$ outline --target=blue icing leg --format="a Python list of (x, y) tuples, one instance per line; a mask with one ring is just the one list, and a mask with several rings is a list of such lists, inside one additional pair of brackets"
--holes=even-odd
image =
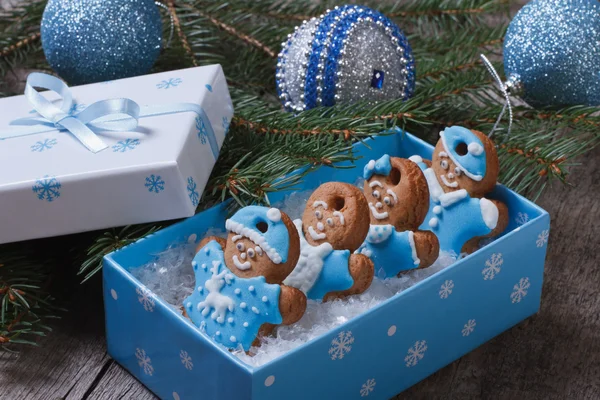
[(216, 341), (231, 349), (242, 346), (245, 351), (249, 350), (258, 333), (260, 326), (265, 323), (279, 324), (283, 321), (279, 308), (280, 285), (266, 283), (263, 276), (246, 279), (240, 278), (232, 274), (225, 264), (223, 251), (217, 241), (211, 241), (196, 254), (192, 263), (196, 280), (196, 286), (193, 294), (186, 298), (183, 303), (187, 313), (193, 323)]
[[(414, 233), (410, 231), (397, 232), (394, 228), (388, 225), (379, 226), (375, 225), (371, 225), (369, 235), (366, 240), (357, 251), (370, 257), (374, 264), (376, 274), (383, 270), (386, 278), (394, 277), (401, 271), (417, 268), (420, 262), (417, 257), (413, 239)], [(392, 230), (386, 235), (378, 236), (381, 229)]]
[(307, 298), (315, 300), (322, 300), (327, 293), (347, 290), (353, 286), (354, 280), (350, 274), (348, 265), (350, 254), (350, 250), (333, 250), (324, 260), (324, 264), (320, 274), (311, 289), (307, 292)]

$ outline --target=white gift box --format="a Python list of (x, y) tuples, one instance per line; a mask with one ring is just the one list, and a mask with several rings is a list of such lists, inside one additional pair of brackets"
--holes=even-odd
[[(68, 114), (75, 115), (93, 103), (108, 99), (126, 98), (135, 101), (143, 110), (146, 106), (158, 108), (184, 103), (200, 106), (203, 112), (174, 112), (163, 115), (139, 118), (137, 127), (129, 131), (91, 130), (109, 147), (95, 154), (87, 148), (70, 131), (55, 129), (49, 126), (46, 132), (0, 140), (0, 243), (61, 235), (118, 226), (193, 216), (228, 129), (233, 109), (224, 75), (219, 64), (76, 87), (71, 88), (73, 103)], [(0, 99), (0, 137), (27, 127), (15, 125), (15, 120), (26, 118), (41, 118), (25, 95)], [(40, 93), (59, 108), (62, 98), (55, 92)]]

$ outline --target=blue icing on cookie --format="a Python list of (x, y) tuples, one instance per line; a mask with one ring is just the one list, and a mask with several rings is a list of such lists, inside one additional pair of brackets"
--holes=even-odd
[[(446, 152), (453, 162), (470, 178), (476, 181), (481, 181), (485, 175), (486, 171), (486, 155), (483, 144), (479, 138), (470, 130), (466, 128), (457, 126), (453, 126), (440, 132), (442, 143)], [(460, 155), (457, 151), (462, 143), (464, 154)]]
[(281, 212), (277, 209), (258, 206), (248, 206), (241, 209), (226, 221), (226, 229), (230, 231), (248, 238), (257, 245), (261, 247), (265, 252), (271, 261), (276, 264), (285, 263), (287, 260), (290, 243), (290, 237), (286, 225), (281, 219)]
[(422, 163), (417, 163), (423, 171), (428, 183), (430, 195), (430, 203), (428, 212), (420, 229), (432, 231), (438, 238), (440, 246), (440, 251), (452, 252), (459, 256), (464, 245), (470, 238), (487, 235), (495, 228), (498, 218), (498, 209), (492, 202), (484, 198), (471, 198), (465, 189), (444, 193), (435, 175), (435, 171)]
[(331, 244), (327, 243), (323, 243), (318, 246), (313, 246), (307, 242), (304, 236), (302, 228), (302, 220), (298, 219), (293, 221), (299, 234), (300, 240), (300, 257), (297, 264), (291, 274), (284, 280), (284, 284), (298, 289), (304, 292), (309, 299), (318, 300), (322, 300), (327, 293), (347, 290), (353, 286), (354, 280), (350, 274), (348, 265), (350, 254), (350, 250), (333, 250)]
[(399, 232), (391, 225), (371, 225), (367, 238), (356, 252), (367, 256), (373, 261), (375, 269), (377, 275), (383, 278), (395, 277), (401, 271), (418, 268), (420, 261), (417, 256), (414, 240), (414, 233), (411, 231), (405, 231)]
[(387, 153), (377, 160), (370, 160), (365, 166), (363, 172), (363, 178), (368, 180), (375, 174), (379, 175), (388, 176), (392, 168), (391, 166), (390, 157)]
[(265, 323), (281, 324), (282, 318), (279, 308), (280, 286), (276, 284), (267, 284), (263, 276), (245, 279), (234, 276), (225, 264), (223, 251), (217, 241), (211, 241), (200, 250), (194, 258), (192, 265), (195, 274), (196, 284), (193, 294), (186, 298), (183, 303), (186, 311), (192, 322), (217, 342), (231, 349), (237, 348), (241, 345), (245, 351), (249, 350), (258, 333), (260, 326)]

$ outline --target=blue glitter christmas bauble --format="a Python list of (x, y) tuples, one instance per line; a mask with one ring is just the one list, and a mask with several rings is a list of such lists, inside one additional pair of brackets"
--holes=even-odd
[(49, 0), (46, 6), (41, 23), (41, 36), (44, 53), (50, 66), (63, 78), (72, 84), (82, 84), (121, 78), (143, 74), (148, 72), (159, 55), (162, 37), (162, 23), (159, 11), (153, 0)]
[(596, 0), (533, 0), (521, 9), (510, 24), (505, 38), (504, 51), (504, 68), (508, 78), (507, 86), (513, 94), (518, 94), (532, 106), (551, 105), (555, 106), (580, 104), (587, 105), (600, 105), (600, 3)]
[(412, 51), (403, 33), (395, 24), (382, 14), (366, 7), (351, 5), (345, 5), (328, 12), (320, 17), (306, 21), (292, 33), (284, 44), (277, 63), (276, 81), (278, 94), (286, 110), (297, 112), (320, 106), (331, 106), (335, 104), (350, 104), (361, 101), (375, 103), (379, 101), (402, 98), (407, 99), (413, 95), (415, 83), (415, 69)]

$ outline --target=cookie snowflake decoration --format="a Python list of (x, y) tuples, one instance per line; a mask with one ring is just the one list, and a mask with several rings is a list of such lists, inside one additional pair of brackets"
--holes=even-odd
[(297, 234), (291, 220), (277, 209), (252, 206), (241, 209), (225, 223), (229, 233), (227, 240), (215, 237), (204, 238), (192, 263), (196, 280), (194, 293), (184, 300), (185, 313), (193, 323), (216, 341), (231, 349), (242, 347), (247, 352), (252, 345), (258, 344), (257, 337), (268, 334), (276, 325), (294, 323), (302, 316), (306, 307), (306, 297), (299, 291), (280, 284), (291, 271), (299, 256), (299, 243)]
[(428, 183), (430, 195), (430, 202), (428, 214), (420, 228), (434, 232), (440, 241), (440, 249), (457, 254), (464, 252), (471, 253), (478, 248), (480, 239), (499, 235), (508, 225), (508, 209), (501, 201), (487, 199), (482, 197), (494, 189), (498, 175), (499, 163), (495, 146), (492, 140), (482, 133), (457, 126), (453, 126), (440, 132), (440, 138), (434, 150), (432, 161), (424, 160), (419, 156), (409, 158), (418, 164), (423, 171)]

